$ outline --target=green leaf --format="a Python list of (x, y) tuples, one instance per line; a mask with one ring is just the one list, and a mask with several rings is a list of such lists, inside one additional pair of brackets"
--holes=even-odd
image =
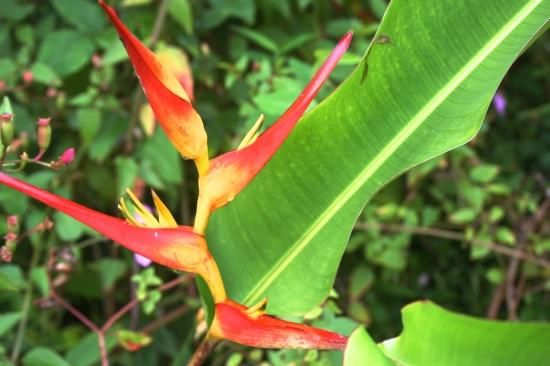
[(62, 213), (58, 212), (54, 212), (53, 216), (54, 226), (56, 232), (63, 241), (73, 241), (78, 239), (83, 233), (85, 226), (78, 221)]
[(8, 96), (4, 96), (3, 100), (2, 98), (2, 103), (0, 106), (0, 113), (2, 114), (4, 113), (13, 114), (13, 111), (10, 100)]
[(45, 298), (49, 297), (50, 292), (50, 288), (48, 278), (48, 274), (45, 267), (41, 266), (42, 267), (36, 267), (32, 269), (31, 274), (31, 278), (36, 287), (40, 290), (40, 294)]
[(17, 69), (17, 65), (16, 64), (13, 60), (6, 58), (0, 58), (0, 79), (4, 80), (7, 79), (12, 79)]
[(516, 242), (516, 238), (514, 233), (510, 228), (506, 227), (499, 227), (496, 231), (495, 235), (498, 242), (509, 245), (514, 245)]
[(255, 18), (256, 7), (254, 0), (235, 0), (231, 1), (221, 0), (210, 0), (210, 10), (206, 11), (203, 16), (204, 26), (206, 29), (210, 29), (219, 25), (227, 19), (233, 17), (243, 20), (246, 24), (252, 24)]
[(57, 12), (66, 22), (87, 33), (95, 33), (101, 31), (105, 24), (106, 19), (98, 5), (87, 0), (50, 0), (50, 1)]
[(31, 69), (35, 81), (47, 85), (58, 86), (61, 84), (61, 80), (54, 70), (46, 64), (42, 63), (36, 63), (32, 65)]
[[(90, 333), (84, 337), (74, 346), (67, 352), (66, 357), (67, 360), (71, 366), (91, 366), (99, 363), (100, 359), (100, 352), (98, 344), (98, 339), (96, 333)], [(109, 333), (106, 337), (106, 347), (108, 351), (112, 350), (117, 344), (117, 338)]]
[[(18, 322), (21, 317), (21, 312), (7, 312), (0, 315), (0, 336), (4, 335), (4, 334), (12, 328)], [(1, 278), (0, 281), (1, 283)]]
[(37, 60), (51, 67), (59, 76), (64, 77), (73, 73), (79, 70), (88, 63), (94, 51), (94, 47), (90, 40), (77, 32), (70, 30), (59, 30), (46, 35), (42, 43), (38, 52)]
[(262, 48), (275, 54), (279, 52), (280, 47), (273, 41), (267, 36), (257, 31), (242, 27), (236, 27), (238, 26), (232, 28), (236, 33), (246, 38)]
[(380, 19), (383, 15), (385, 11), (387, 6), (387, 2), (384, 0), (369, 0), (370, 6), (375, 16)]
[(70, 366), (68, 362), (51, 349), (43, 347), (37, 347), (28, 352), (23, 358), (23, 366)]
[(2, 0), (0, 3), (0, 19), (4, 19), (16, 22), (18, 22), (22, 20), (32, 12), (35, 6), (36, 5), (30, 4), (23, 4), (18, 0)]
[(115, 160), (116, 171), (117, 181), (117, 196), (122, 196), (126, 190), (132, 187), (135, 180), (138, 174), (138, 166), (134, 159), (126, 157), (117, 157)]
[(348, 341), (344, 354), (344, 366), (361, 366), (365, 365), (374, 366), (393, 366), (394, 364), (388, 359), (363, 327), (359, 327), (353, 332)]
[(449, 217), (449, 221), (455, 224), (464, 224), (472, 222), (475, 218), (476, 218), (477, 214), (476, 210), (471, 208), (461, 208), (452, 213)]
[(192, 9), (190, 5), (188, 0), (170, 0), (168, 6), (168, 14), (183, 28), (186, 33), (191, 34), (193, 33), (193, 16)]
[(93, 267), (98, 271), (100, 278), (101, 276), (102, 287), (104, 290), (108, 290), (112, 289), (117, 280), (121, 278), (126, 272), (128, 270), (128, 266), (126, 262), (122, 260), (109, 258), (104, 258), (93, 263)]
[(486, 164), (482, 164), (474, 167), (470, 172), (470, 177), (475, 181), (482, 183), (487, 183), (493, 180), (497, 175), (499, 171), (499, 167), (495, 165)]
[(402, 309), (404, 331), (399, 337), (383, 342), (384, 353), (398, 364), (414, 366), (438, 366), (443, 365), (448, 366), (471, 365), (496, 366), (505, 365), (509, 366), (538, 365), (545, 365), (550, 358), (550, 325), (533, 323), (517, 323), (482, 320), (448, 311), (430, 302), (415, 302)]
[(19, 290), (25, 288), (26, 282), (24, 278), (20, 267), (12, 264), (3, 264), (0, 268), (0, 291), (5, 290), (14, 291)]
[(268, 296), (268, 311), (277, 315), (306, 313), (326, 297), (333, 283), (338, 265), (356, 218), (368, 200), (385, 184), (411, 167), (463, 144), (473, 138), (479, 129), (491, 99), (506, 71), (530, 39), (548, 19), (550, 3), (542, 0), (478, 0), (428, 2), (419, 0), (393, 0), (379, 28), (379, 35), (385, 35), (391, 42), (373, 44), (366, 58), (337, 91), (304, 117), (270, 163), (234, 201), (214, 214), (208, 232), (209, 244), (225, 278), (232, 278), (226, 284), (231, 298), (251, 305)]
[(86, 147), (92, 142), (94, 138), (97, 134), (101, 126), (101, 120), (102, 116), (100, 110), (93, 108), (82, 108), (77, 111), (75, 119), (77, 124), (77, 128), (80, 133), (83, 145)]
[(157, 176), (161, 178), (164, 183), (175, 184), (181, 184), (183, 177), (183, 173), (181, 165), (181, 157), (173, 147), (166, 136), (160, 128), (157, 128), (154, 135), (142, 145), (139, 155), (143, 158), (144, 162), (150, 163), (150, 166)]

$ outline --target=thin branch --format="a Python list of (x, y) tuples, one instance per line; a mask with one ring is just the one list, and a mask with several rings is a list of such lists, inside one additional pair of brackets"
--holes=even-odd
[(533, 263), (545, 269), (550, 269), (550, 261), (546, 259), (527, 252), (488, 241), (476, 239), (469, 240), (462, 234), (458, 232), (436, 228), (424, 227), (418, 227), (395, 224), (365, 223), (359, 223), (354, 227), (361, 229), (378, 229), (384, 231), (421, 235), (447, 239), (449, 240), (466, 242), (478, 246), (484, 247), (494, 252)]
[(11, 360), (13, 364), (16, 364), (21, 350), (23, 341), (25, 336), (26, 328), (27, 323), (32, 301), (32, 297), (33, 287), (31, 279), (31, 273), (38, 263), (39, 256), (40, 250), (40, 245), (35, 245), (37, 246), (33, 246), (33, 250), (30, 265), (28, 271), (27, 281), (27, 286), (25, 290), (25, 296), (23, 301), (22, 312), (22, 316), (18, 326), (16, 337), (14, 345), (11, 356)]
[(208, 334), (198, 346), (193, 355), (187, 366), (201, 366), (208, 356), (211, 351), (220, 341), (210, 338)]
[(92, 321), (83, 314), (60, 296), (54, 291), (56, 290), (51, 290), (50, 297), (65, 309), (68, 311), (83, 324), (88, 327), (92, 331), (97, 333), (101, 332), (100, 328)]
[(187, 313), (189, 310), (188, 306), (183, 305), (167, 313), (163, 316), (151, 322), (145, 326), (140, 329), (140, 332), (150, 334), (167, 324)]

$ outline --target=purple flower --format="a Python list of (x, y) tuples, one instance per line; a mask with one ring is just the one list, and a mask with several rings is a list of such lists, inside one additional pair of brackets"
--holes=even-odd
[(134, 261), (141, 267), (148, 267), (152, 262), (150, 259), (146, 257), (136, 253), (134, 253)]
[(493, 99), (493, 105), (497, 114), (500, 116), (504, 116), (506, 113), (507, 102), (502, 92), (498, 91), (497, 91)]

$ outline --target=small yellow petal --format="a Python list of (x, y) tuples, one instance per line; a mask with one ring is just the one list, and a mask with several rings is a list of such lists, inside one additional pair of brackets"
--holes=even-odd
[(261, 316), (265, 314), (265, 312), (267, 305), (268, 299), (266, 296), (265, 298), (255, 305), (249, 308), (245, 311), (248, 315), (254, 319), (256, 319)]
[(128, 208), (125, 201), (124, 202), (124, 198), (120, 198), (119, 205), (118, 203), (118, 208), (121, 212), (125, 219), (131, 224), (135, 226), (142, 227), (144, 227), (144, 224), (136, 220), (133, 214)]
[(130, 189), (127, 189), (126, 192), (132, 201), (132, 202), (137, 210), (140, 217), (144, 222), (146, 227), (155, 228), (161, 227), (160, 223), (138, 199)]
[(151, 191), (153, 199), (159, 218), (159, 222), (162, 227), (171, 227), (175, 228), (179, 226), (169, 210), (166, 206), (158, 196), (154, 190)]
[(237, 149), (238, 150), (239, 150), (249, 145), (255, 141), (258, 136), (258, 131), (265, 118), (263, 114), (262, 113), (252, 127), (245, 136), (239, 145)]
[(155, 117), (152, 109), (148, 103), (144, 103), (140, 109), (139, 116), (141, 125), (147, 137), (151, 137), (154, 133), (156, 124)]

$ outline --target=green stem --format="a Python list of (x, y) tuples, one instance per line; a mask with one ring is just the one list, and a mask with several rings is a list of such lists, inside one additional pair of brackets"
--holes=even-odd
[[(20, 354), (23, 343), (24, 338), (26, 331), (27, 322), (32, 302), (32, 295), (33, 287), (31, 278), (31, 274), (38, 262), (40, 255), (41, 247), (40, 243), (33, 245), (33, 250), (30, 265), (28, 272), (27, 279), (27, 286), (25, 291), (25, 295), (22, 308), (22, 317), (18, 327), (16, 338), (13, 350), (12, 349), (11, 361), (13, 364), (17, 364), (17, 360)], [(47, 241), (50, 241), (52, 237), (51, 233)]]

